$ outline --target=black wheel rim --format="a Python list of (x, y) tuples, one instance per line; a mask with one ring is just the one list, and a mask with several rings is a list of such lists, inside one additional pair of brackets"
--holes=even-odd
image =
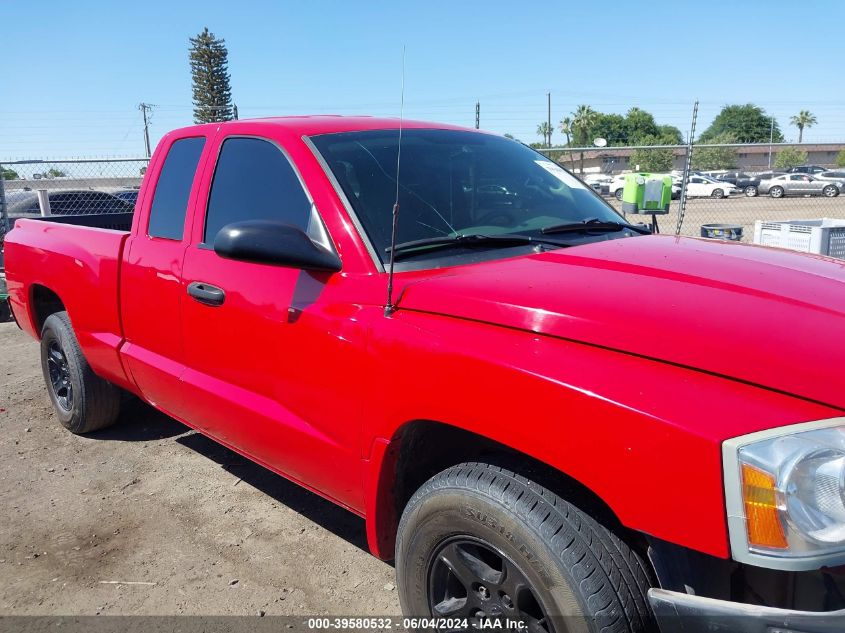
[(73, 405), (73, 390), (67, 358), (57, 341), (51, 341), (48, 346), (47, 355), (47, 362), (50, 381), (54, 396), (60, 407), (66, 411), (70, 411)]
[(479, 627), (483, 622), (523, 622), (530, 633), (552, 633), (555, 629), (529, 582), (519, 567), (497, 548), (479, 539), (469, 536), (459, 536), (447, 540), (436, 549), (428, 564), (428, 597), (430, 612), (435, 618), (458, 619), (468, 619), (471, 626)]

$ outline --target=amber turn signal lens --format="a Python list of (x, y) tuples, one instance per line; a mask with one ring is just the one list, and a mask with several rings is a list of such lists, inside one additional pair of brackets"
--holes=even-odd
[(742, 475), (743, 497), (745, 511), (748, 539), (751, 546), (763, 547), (773, 549), (788, 549), (788, 544), (778, 514), (774, 477), (763, 471), (747, 464), (742, 464)]

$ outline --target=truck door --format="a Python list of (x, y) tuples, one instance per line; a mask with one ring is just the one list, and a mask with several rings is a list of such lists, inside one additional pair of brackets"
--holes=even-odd
[(132, 237), (128, 243), (121, 271), (120, 297), (126, 342), (120, 351), (136, 384), (150, 402), (169, 413), (175, 413), (174, 405), (180, 398), (179, 378), (184, 366), (180, 324), (180, 308), (183, 297), (181, 286), (182, 263), (187, 243), (186, 217), (188, 208), (192, 207), (196, 194), (197, 173), (206, 139), (203, 135), (187, 138), (163, 139), (148, 171), (155, 182), (149, 182), (139, 203)]
[(297, 169), (277, 142), (252, 136), (230, 136), (216, 139), (211, 154), (218, 157), (213, 173), (209, 164), (205, 220), (198, 205), (192, 241), (186, 252), (183, 271), (182, 324), (186, 363), (182, 417), (194, 421), (203, 432), (283, 474), (358, 510), (362, 505), (359, 400), (349, 366), (361, 368), (356, 355), (363, 352), (363, 334), (350, 316), (337, 313), (345, 308), (329, 301), (333, 291), (342, 281), (341, 275), (222, 258), (213, 251), (213, 240), (223, 226), (243, 220), (277, 220), (300, 228), (329, 248), (334, 248)]

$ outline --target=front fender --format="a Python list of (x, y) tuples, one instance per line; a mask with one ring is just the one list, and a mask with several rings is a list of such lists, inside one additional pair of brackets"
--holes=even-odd
[(393, 503), (390, 490), (397, 432), (409, 420), (431, 420), (446, 423), (495, 441), (545, 463), (575, 479), (602, 499), (626, 527), (724, 559), (729, 556), (721, 465), (722, 440), (754, 431), (833, 415), (831, 408), (721, 377), (612, 350), (481, 323), (401, 310), (371, 329), (369, 352), (375, 361), (374, 389), (366, 415), (365, 446), (371, 449), (366, 464), (366, 512), (375, 544), (396, 520), (384, 503)]

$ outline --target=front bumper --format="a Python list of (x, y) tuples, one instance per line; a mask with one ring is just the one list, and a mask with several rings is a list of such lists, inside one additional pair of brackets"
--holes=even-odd
[(650, 603), (662, 633), (842, 633), (845, 629), (845, 610), (822, 612), (799, 611), (758, 606), (697, 596), (660, 589), (650, 589), (648, 595)]

